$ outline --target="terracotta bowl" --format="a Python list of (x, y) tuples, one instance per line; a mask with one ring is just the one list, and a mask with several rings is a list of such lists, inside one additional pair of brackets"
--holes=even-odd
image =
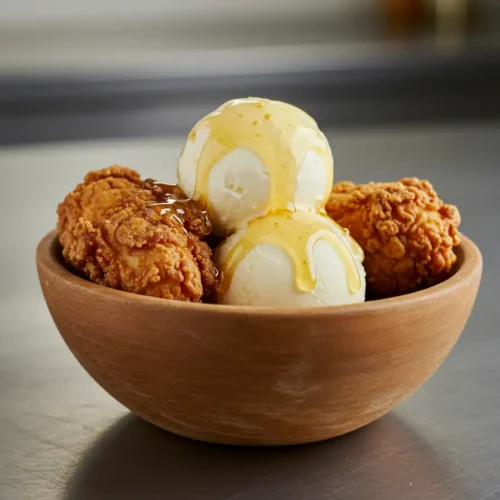
[(141, 296), (107, 288), (78, 277), (63, 266), (56, 231), (41, 240), (37, 250), (38, 273), (45, 298), (55, 323), (68, 346), (89, 374), (111, 395), (137, 415), (173, 433), (204, 441), (232, 444), (257, 445), (297, 444), (322, 440), (343, 434), (368, 424), (389, 411), (420, 387), (444, 360), (457, 340), (470, 314), (480, 282), (482, 262), (479, 250), (469, 239), (463, 238), (454, 275), (439, 285), (400, 297), (347, 306), (298, 309), (239, 307), (185, 303)]

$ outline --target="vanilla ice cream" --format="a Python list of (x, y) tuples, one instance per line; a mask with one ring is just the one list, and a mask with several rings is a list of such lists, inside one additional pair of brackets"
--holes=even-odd
[(217, 252), (216, 263), (221, 271), (222, 281), (218, 295), (218, 302), (233, 305), (277, 306), (314, 306), (363, 302), (365, 298), (365, 273), (362, 264), (363, 252), (348, 233), (329, 218), (309, 211), (298, 211), (294, 213), (285, 213), (259, 218), (225, 240)]
[(178, 163), (178, 183), (187, 196), (206, 202), (216, 233), (225, 236), (242, 229), (252, 220), (270, 214), (284, 211), (307, 210), (315, 212), (323, 208), (329, 196), (333, 179), (333, 159), (327, 140), (313, 119), (303, 111), (287, 103), (257, 98), (248, 98), (229, 101), (199, 121), (190, 133)]

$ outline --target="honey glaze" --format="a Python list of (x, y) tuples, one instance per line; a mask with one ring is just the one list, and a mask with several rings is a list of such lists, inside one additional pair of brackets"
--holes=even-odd
[(357, 243), (351, 238), (347, 232), (332, 220), (305, 212), (298, 212), (292, 213), (286, 212), (266, 216), (252, 221), (247, 227), (246, 231), (230, 251), (221, 268), (222, 281), (219, 287), (219, 292), (224, 293), (228, 290), (235, 272), (241, 262), (252, 249), (261, 244), (271, 244), (284, 250), (290, 258), (293, 264), (295, 276), (295, 283), (298, 289), (303, 292), (310, 292), (316, 287), (316, 274), (312, 257), (312, 248), (317, 241), (324, 240), (330, 244), (342, 261), (345, 270), (349, 290), (351, 294), (358, 292), (362, 285), (362, 279), (357, 264), (363, 260), (363, 252)]
[(146, 179), (144, 183), (145, 188), (151, 191), (157, 201), (149, 204), (146, 209), (146, 213), (152, 220), (159, 221), (166, 215), (171, 217), (182, 226), (186, 225), (191, 230), (201, 237), (210, 234), (212, 227), (207, 211), (205, 203), (201, 201), (197, 201), (187, 197), (179, 186), (175, 184), (169, 184), (155, 181), (151, 179)]
[[(259, 157), (269, 175), (270, 181), (270, 195), (266, 213), (276, 213), (286, 210), (294, 210), (293, 203), (297, 186), (297, 177), (301, 166), (308, 151), (314, 151), (323, 161), (328, 173), (327, 185), (329, 190), (333, 182), (333, 162), (327, 142), (313, 118), (298, 108), (285, 103), (257, 98), (249, 98), (229, 101), (203, 119), (193, 130), (190, 140), (194, 139), (198, 127), (205, 123), (209, 129), (209, 135), (198, 159), (194, 197), (207, 203), (208, 185), (210, 174), (214, 166), (226, 155), (237, 148), (245, 148)], [(316, 209), (322, 208), (325, 200), (318, 200)]]

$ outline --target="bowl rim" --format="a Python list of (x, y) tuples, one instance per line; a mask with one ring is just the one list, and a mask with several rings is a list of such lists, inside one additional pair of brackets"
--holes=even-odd
[(473, 281), (476, 274), (482, 272), (482, 257), (479, 249), (474, 242), (462, 234), (458, 250), (462, 255), (461, 263), (454, 274), (442, 282), (425, 289), (395, 297), (379, 299), (361, 303), (344, 305), (316, 306), (299, 308), (287, 307), (259, 306), (245, 306), (199, 303), (179, 301), (147, 296), (110, 288), (87, 280), (73, 273), (64, 266), (56, 255), (56, 249), (59, 243), (57, 230), (52, 230), (43, 237), (37, 246), (36, 255), (37, 266), (42, 267), (58, 278), (87, 293), (110, 296), (122, 300), (126, 303), (161, 309), (200, 313), (204, 312), (223, 316), (228, 315), (270, 317), (282, 316), (290, 319), (297, 318), (325, 316), (348, 315), (383, 311), (404, 305), (417, 305), (421, 303), (429, 303), (439, 299), (455, 290), (466, 287)]

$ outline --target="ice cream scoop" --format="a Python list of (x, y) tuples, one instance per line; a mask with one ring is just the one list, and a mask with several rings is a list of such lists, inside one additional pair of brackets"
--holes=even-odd
[(279, 306), (314, 306), (363, 302), (365, 298), (365, 273), (362, 264), (363, 252), (347, 231), (325, 216), (308, 211), (298, 211), (294, 213), (282, 213), (257, 219), (225, 240), (217, 252), (216, 262), (221, 272), (222, 281), (218, 293), (218, 302), (234, 305)]
[(216, 234), (225, 236), (245, 227), (247, 223), (259, 217), (283, 211), (307, 210), (316, 211), (323, 208), (328, 198), (333, 180), (333, 159), (327, 140), (314, 121), (308, 114), (296, 107), (286, 103), (258, 98), (246, 98), (229, 101), (199, 121), (190, 133), (178, 163), (178, 183), (187, 196), (206, 202)]

